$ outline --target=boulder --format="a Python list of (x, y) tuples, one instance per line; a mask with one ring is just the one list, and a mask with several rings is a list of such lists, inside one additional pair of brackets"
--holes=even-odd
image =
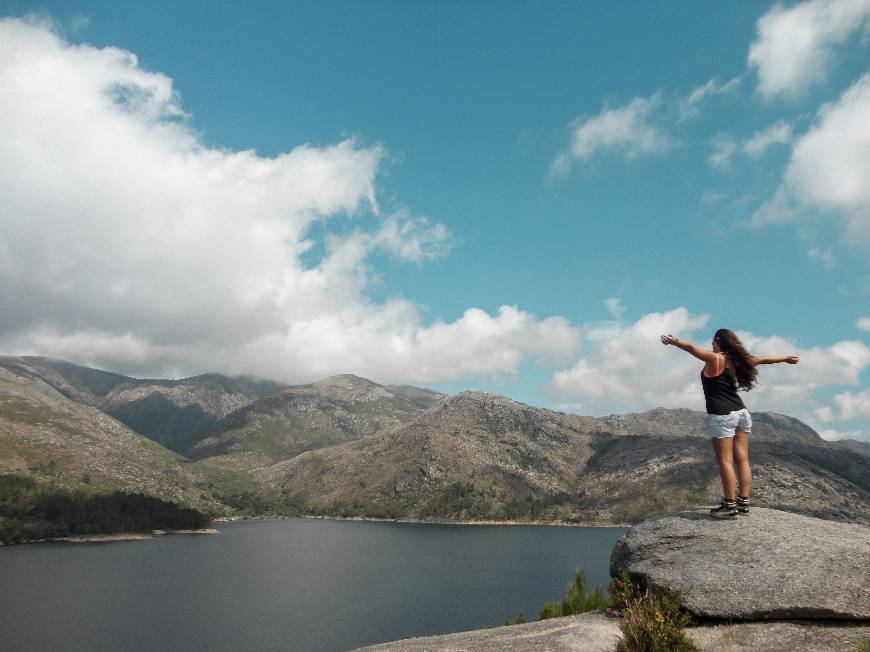
[(754, 506), (749, 515), (730, 520), (711, 520), (706, 510), (687, 512), (637, 525), (618, 541), (611, 554), (610, 569), (613, 576), (625, 571), (652, 586), (682, 592), (687, 610), (700, 617), (741, 620), (786, 619), (813, 619), (870, 621), (870, 527), (829, 521)]

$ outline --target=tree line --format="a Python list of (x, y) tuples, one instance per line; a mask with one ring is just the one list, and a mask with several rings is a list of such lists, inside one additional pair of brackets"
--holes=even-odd
[(199, 529), (211, 526), (211, 518), (198, 510), (143, 494), (114, 491), (110, 493), (99, 493), (77, 489), (67, 489), (40, 483), (30, 477), (16, 474), (0, 475), (0, 542), (7, 544), (75, 535), (101, 534), (135, 532), (150, 532), (154, 530)]

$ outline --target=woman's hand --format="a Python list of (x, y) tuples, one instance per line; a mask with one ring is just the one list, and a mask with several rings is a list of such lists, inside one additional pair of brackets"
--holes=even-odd
[(789, 356), (784, 359), (784, 363), (785, 362), (789, 364), (797, 364), (799, 361), (799, 356), (796, 356), (792, 355), (794, 356)]
[(667, 345), (674, 345), (678, 342), (678, 338), (677, 338), (670, 334), (666, 335), (662, 335), (661, 340), (662, 344)]

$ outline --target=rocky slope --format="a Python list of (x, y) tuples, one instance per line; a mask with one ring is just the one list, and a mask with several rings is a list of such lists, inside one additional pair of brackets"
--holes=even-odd
[[(706, 425), (706, 414), (686, 409), (673, 409), (658, 408), (642, 413), (631, 413), (623, 415), (611, 415), (600, 419), (605, 423), (624, 434), (676, 438), (693, 437), (708, 440)], [(811, 428), (799, 420), (780, 414), (765, 412), (752, 412), (752, 441), (781, 441), (811, 443), (819, 443), (819, 435)]]
[(306, 451), (360, 439), (411, 421), (444, 395), (433, 391), (401, 386), (387, 387), (353, 375), (338, 375), (305, 385), (287, 387), (230, 414), (220, 421), (207, 436), (185, 451), (192, 459), (205, 459), (242, 469), (264, 466), (288, 459)]
[[(306, 504), (309, 510), (344, 515), (376, 515), (415, 518), (539, 518), (606, 523), (636, 522), (686, 506), (717, 502), (721, 490), (709, 441), (704, 432), (703, 415), (685, 410), (657, 410), (641, 415), (597, 419), (541, 410), (492, 394), (466, 392), (442, 401), (412, 423), (352, 443), (312, 451), (254, 473), (260, 483), (286, 497), (293, 504)], [(870, 522), (870, 475), (866, 471), (866, 460), (821, 439), (803, 423), (782, 415), (758, 412), (751, 453), (755, 472), (755, 500), (760, 504), (838, 520)]]
[[(184, 501), (218, 501), (254, 513), (270, 512), (441, 519), (549, 519), (604, 523), (631, 523), (688, 506), (716, 502), (721, 491), (702, 413), (660, 409), (596, 419), (531, 407), (491, 393), (466, 392), (450, 397), (419, 388), (382, 385), (346, 374), (295, 387), (210, 374), (177, 381), (141, 380), (43, 358), (0, 358), (3, 441), (0, 471), (13, 469), (77, 484), (86, 476), (107, 486), (142, 487), (161, 497), (175, 491)], [(755, 412), (751, 449), (755, 478), (755, 504), (843, 521), (870, 522), (870, 476), (863, 447), (824, 441), (804, 423), (784, 415)], [(113, 414), (149, 437), (163, 441), (193, 458), (182, 457), (144, 439), (112, 418)]]
[(489, 518), (528, 515), (529, 497), (569, 501), (568, 494), (593, 451), (589, 444), (591, 433), (602, 425), (594, 419), (534, 408), (494, 394), (467, 391), (439, 402), (411, 423), (351, 443), (308, 452), (258, 472), (257, 478), (270, 488), (322, 510), (351, 514), (399, 515), (413, 517), (441, 516)]
[(18, 357), (0, 357), (0, 366), (17, 375), (41, 380), (65, 396), (79, 403), (98, 408), (138, 432), (172, 450), (180, 452), (195, 444), (199, 437), (215, 428), (220, 418), (280, 389), (285, 385), (271, 381), (242, 377), (231, 377), (211, 373), (178, 380), (152, 379), (137, 379), (45, 357), (22, 356)]
[(35, 478), (54, 487), (68, 489), (120, 490), (145, 494), (186, 505), (209, 510), (222, 508), (214, 498), (199, 487), (199, 479), (180, 464), (176, 455), (97, 409), (69, 398), (40, 378), (26, 373), (15, 374), (6, 367), (0, 367), (0, 474), (14, 474)]

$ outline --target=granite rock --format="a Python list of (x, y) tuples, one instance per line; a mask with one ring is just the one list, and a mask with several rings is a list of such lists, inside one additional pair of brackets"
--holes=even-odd
[(638, 524), (618, 541), (611, 554), (611, 575), (625, 571), (653, 586), (680, 592), (689, 611), (700, 617), (741, 620), (810, 619), (870, 621), (870, 527), (833, 522), (770, 509), (752, 508), (750, 515), (731, 520), (713, 520), (703, 509)]

